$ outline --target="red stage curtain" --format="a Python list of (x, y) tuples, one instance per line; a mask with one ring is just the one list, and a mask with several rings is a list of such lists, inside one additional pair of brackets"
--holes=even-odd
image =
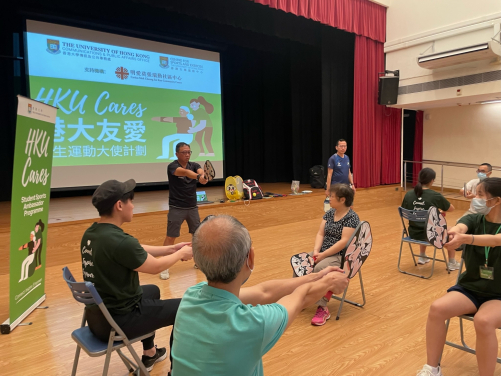
[[(423, 111), (417, 111), (416, 110), (414, 143), (413, 158), (414, 161), (422, 161), (423, 159)], [(422, 168), (422, 163), (417, 164), (416, 162), (413, 166), (413, 185), (417, 184), (417, 179), (419, 172)]]
[[(257, 3), (320, 22), (324, 24), (356, 34), (355, 41), (353, 141), (352, 162), (355, 184), (359, 187), (369, 187), (382, 184), (398, 183), (400, 173), (400, 127), (394, 130), (392, 122), (383, 129), (383, 116), (384, 107), (377, 104), (378, 78), (378, 73), (384, 71), (384, 49), (386, 22), (386, 8), (366, 0), (250, 0)], [(392, 135), (391, 140), (387, 138), (383, 146), (383, 135)]]
[(391, 184), (400, 183), (400, 178), (401, 172), (400, 168), (401, 148), (401, 133), (402, 111), (401, 109), (393, 108), (387, 108), (383, 110), (382, 153), (382, 161), (381, 184)]
[(381, 185), (382, 157), (383, 113), (385, 107), (377, 104), (378, 88), (378, 72), (384, 72), (384, 59), (383, 44), (365, 37), (357, 36), (355, 42), (354, 87), (353, 138), (353, 169), (355, 185), (362, 188)]
[(330, 26), (363, 36), (382, 43), (385, 43), (386, 19), (386, 8), (366, 0), (251, 0), (251, 1), (300, 16), (317, 21)]

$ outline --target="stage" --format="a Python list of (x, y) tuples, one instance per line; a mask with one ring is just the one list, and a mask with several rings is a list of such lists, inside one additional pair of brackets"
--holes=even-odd
[[(367, 303), (363, 309), (345, 303), (338, 322), (333, 317), (322, 327), (311, 326), (310, 321), (317, 307), (306, 308), (263, 360), (265, 374), (269, 376), (322, 375), (413, 375), (426, 361), (425, 326), (430, 304), (456, 282), (457, 272), (447, 273), (443, 263), (436, 263), (433, 278), (425, 280), (399, 273), (396, 266), (402, 231), (397, 209), (401, 202), (401, 189), (397, 185), (356, 190), (354, 209), (361, 219), (370, 223), (374, 240), (372, 253), (362, 269)], [(97, 218), (89, 197), (55, 199), (50, 213), (51, 219), (62, 218), (59, 222), (49, 223), (46, 267), (46, 309), (34, 311), (27, 319), (33, 325), (17, 327), (11, 334), (0, 336), (1, 365), (3, 375), (69, 375), (76, 346), (69, 334), (81, 324), (82, 306), (75, 302), (62, 279), (62, 267), (68, 266), (77, 279), (81, 279), (80, 239), (84, 231)], [(274, 278), (287, 278), (291, 276), (290, 255), (311, 250), (323, 215), (324, 190), (319, 189), (310, 194), (253, 201), (247, 206), (240, 202), (200, 206), (200, 216), (225, 213), (235, 216), (247, 227), (251, 235), (256, 254), (256, 268), (247, 284), (252, 285)], [(124, 225), (124, 230), (135, 236), (144, 244), (160, 245), (165, 237), (167, 204), (166, 192), (138, 193), (135, 203), (138, 213), (130, 223)], [(171, 279), (163, 281), (155, 275), (140, 274), (141, 284), (158, 284), (164, 298), (181, 297), (188, 287), (205, 280), (203, 273), (193, 268), (193, 261), (177, 263), (171, 270)], [(475, 357), (447, 346), (442, 363), (445, 375), (478, 374)], [(81, 354), (78, 374), (101, 375), (103, 359), (94, 359)], [(8, 229), (3, 227), (0, 236), (3, 245), (0, 281), (6, 287), (8, 283)], [(426, 273), (431, 265), (414, 267), (408, 249), (403, 249), (402, 268)], [(359, 280), (355, 278), (350, 285), (346, 298), (357, 301), (361, 299)], [(263, 190), (284, 193), (290, 192), (290, 183), (262, 184)], [(117, 356), (112, 356), (110, 375), (127, 375), (126, 371)], [(2, 321), (8, 317), (6, 288), (0, 294), (0, 313)], [(160, 329), (156, 336), (159, 346), (168, 346), (170, 329)], [(151, 376), (166, 375), (169, 365), (167, 360), (155, 366)], [(459, 340), (458, 320), (452, 320), (448, 338)], [(210, 201), (222, 197), (223, 186), (208, 190)], [(466, 340), (474, 344), (474, 326), (466, 324)], [(447, 220), (451, 225), (463, 214), (458, 210), (447, 215)], [(187, 227), (183, 226), (180, 241), (190, 241)], [(340, 302), (332, 300), (329, 305), (332, 314), (336, 312)], [(37, 346), (27, 353), (25, 344), (35, 341)], [(6, 210), (2, 208), (2, 222), (6, 222)], [(308, 185), (302, 185), (300, 189), (308, 189)]]

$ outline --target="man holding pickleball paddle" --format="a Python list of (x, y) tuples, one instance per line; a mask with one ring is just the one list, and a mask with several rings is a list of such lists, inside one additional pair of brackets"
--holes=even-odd
[[(183, 222), (186, 221), (188, 225), (190, 234), (194, 234), (200, 223), (200, 219), (197, 204), (196, 193), (197, 181), (204, 185), (208, 181), (201, 166), (195, 162), (191, 162), (190, 159), (192, 152), (189, 144), (181, 142), (176, 145), (176, 155), (177, 159), (168, 165), (167, 170), (169, 185), (169, 207), (167, 229), (167, 233), (163, 246), (175, 244), (176, 238), (180, 236), (180, 229)], [(160, 279), (169, 279), (169, 270), (167, 269), (160, 273)]]

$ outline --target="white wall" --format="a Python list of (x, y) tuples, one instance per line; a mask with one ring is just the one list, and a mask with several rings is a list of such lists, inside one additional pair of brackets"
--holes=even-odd
[(387, 13), (387, 43), (393, 43), (401, 39), (412, 37), (427, 32), (466, 21), (468, 23), (477, 18), (483, 17), (491, 14), (501, 12), (501, 1), (496, 0), (391, 0)]
[[(497, 70), (501, 70), (501, 61), (488, 60), (433, 70), (418, 67), (417, 57), (489, 41), (501, 27), (501, 0), (391, 0), (387, 13), (387, 40), (385, 44), (386, 62), (386, 70), (400, 70), (400, 86), (432, 81)], [(456, 87), (426, 92), (400, 95), (398, 101), (398, 106), (417, 109), (422, 102), (422, 108), (429, 108), (429, 101), (446, 101), (445, 105), (451, 105), (456, 96)], [(501, 81), (463, 86), (462, 98), (472, 96), (471, 102), (475, 102), (475, 98), (482, 95), (498, 96), (501, 91)], [(494, 45), (501, 50), (501, 46)]]
[[(423, 145), (423, 159), (430, 160), (478, 164), (486, 162), (494, 166), (501, 166), (501, 103), (455, 107), (437, 108), (426, 110), (424, 114)], [(475, 169), (448, 167), (444, 167), (444, 187), (461, 188), (463, 183), (475, 178)], [(440, 166), (427, 165), (437, 172), (436, 182), (440, 183)], [(492, 176), (501, 177), (500, 171), (495, 171)]]

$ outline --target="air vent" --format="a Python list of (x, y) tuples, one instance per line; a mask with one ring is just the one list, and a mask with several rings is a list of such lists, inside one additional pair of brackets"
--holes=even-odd
[(501, 70), (488, 72), (446, 79), (427, 82), (423, 83), (404, 86), (399, 86), (398, 94), (401, 95), (416, 93), (454, 87), (458, 87), (481, 83), (501, 80)]

